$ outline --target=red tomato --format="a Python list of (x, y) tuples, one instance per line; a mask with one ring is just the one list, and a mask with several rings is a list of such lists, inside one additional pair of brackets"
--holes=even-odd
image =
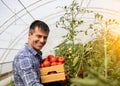
[(62, 62), (58, 62), (57, 65), (59, 65), (64, 64)]
[(60, 56), (55, 56), (55, 57), (58, 61), (58, 58), (60, 58)]
[(57, 61), (56, 57), (52, 57), (48, 60), (52, 63), (53, 62), (55, 62)]
[(64, 63), (65, 61), (63, 57), (59, 57), (58, 60), (58, 62)]
[(57, 65), (57, 62), (53, 62), (52, 61), (51, 66), (53, 66)]
[(50, 59), (55, 56), (53, 55), (48, 55), (48, 57), (46, 58)]
[(45, 66), (42, 64), (40, 64), (40, 68), (43, 68)]
[(50, 63), (48, 59), (44, 60), (43, 63), (44, 67), (46, 67), (50, 66)]
[(44, 58), (42, 61), (42, 63), (46, 60), (50, 60), (48, 58)]

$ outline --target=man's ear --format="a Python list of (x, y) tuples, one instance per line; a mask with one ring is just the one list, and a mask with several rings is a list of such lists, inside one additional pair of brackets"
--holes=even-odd
[(28, 33), (28, 40), (30, 38), (31, 34), (32, 33)]

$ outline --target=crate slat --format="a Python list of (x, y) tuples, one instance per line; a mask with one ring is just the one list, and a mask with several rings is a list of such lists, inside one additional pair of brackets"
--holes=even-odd
[(44, 83), (52, 82), (56, 81), (65, 80), (65, 73), (56, 73), (58, 74), (53, 74), (41, 76), (41, 82)]
[(40, 68), (40, 75), (46, 75), (50, 72), (55, 71), (58, 73), (60, 72), (64, 72), (64, 64), (61, 65), (51, 66), (50, 67)]
[[(56, 81), (65, 80), (65, 73), (64, 68), (64, 64), (60, 64), (62, 65), (57, 65), (48, 67), (40, 68), (40, 72), (41, 82), (44, 83), (52, 82)], [(52, 73), (54, 71), (56, 72), (53, 74), (48, 74), (51, 72)]]

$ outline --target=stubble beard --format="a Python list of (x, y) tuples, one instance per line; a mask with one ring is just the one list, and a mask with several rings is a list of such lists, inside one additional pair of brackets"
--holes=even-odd
[[(40, 51), (42, 49), (43, 45), (41, 42), (37, 41), (33, 41), (33, 46), (35, 46), (35, 50)], [(39, 50), (38, 48), (39, 46)]]

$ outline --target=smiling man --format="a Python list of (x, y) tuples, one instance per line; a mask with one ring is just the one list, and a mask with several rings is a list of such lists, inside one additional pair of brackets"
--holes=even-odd
[(49, 28), (47, 24), (42, 21), (36, 20), (30, 25), (30, 27), (28, 35), (28, 43), (26, 43), (24, 48), (18, 53), (17, 54), (14, 59), (13, 64), (13, 68), (14, 80), (15, 86), (43, 86), (40, 81), (39, 68), (39, 66), (42, 60), (42, 54), (40, 50), (42, 49), (45, 44), (46, 44), (49, 33)]

